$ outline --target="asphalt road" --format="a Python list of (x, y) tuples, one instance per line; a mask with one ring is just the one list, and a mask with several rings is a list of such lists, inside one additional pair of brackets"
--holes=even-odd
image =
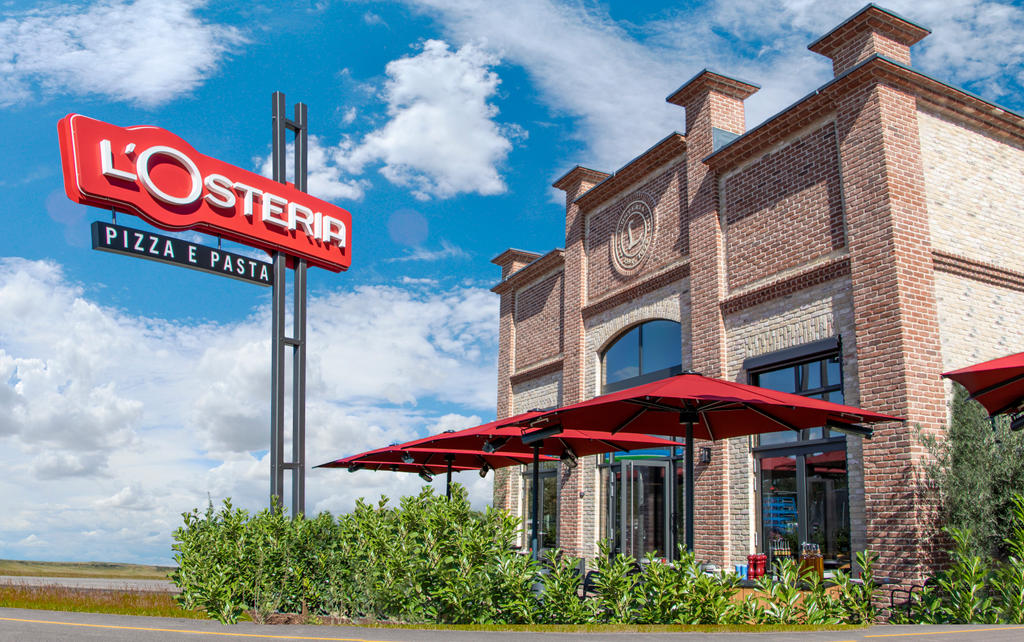
[(146, 642), (180, 640), (310, 640), (360, 642), (449, 642), (494, 641), (557, 642), (573, 640), (620, 642), (659, 639), (697, 640), (710, 638), (717, 642), (785, 641), (808, 642), (897, 642), (917, 639), (938, 642), (1019, 642), (1024, 639), (1024, 626), (991, 625), (939, 626), (876, 626), (856, 631), (781, 633), (666, 633), (662, 634), (598, 633), (565, 634), (512, 632), (506, 633), (365, 628), (357, 627), (299, 625), (262, 626), (249, 623), (222, 625), (214, 621), (15, 609), (0, 609), (0, 642), (90, 640)]

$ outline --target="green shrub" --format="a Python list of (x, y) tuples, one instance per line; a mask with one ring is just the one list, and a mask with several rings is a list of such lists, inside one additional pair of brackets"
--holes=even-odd
[(878, 614), (873, 599), (878, 587), (874, 577), (873, 567), (878, 558), (876, 554), (864, 551), (855, 554), (857, 565), (861, 570), (860, 582), (855, 582), (850, 574), (838, 570), (834, 575), (834, 581), (839, 588), (838, 605), (838, 613), (841, 622), (849, 624), (870, 624), (876, 621)]
[(596, 562), (597, 574), (594, 581), (597, 621), (603, 622), (633, 623), (634, 600), (637, 581), (637, 562), (632, 556), (617, 554), (612, 556), (607, 540), (599, 543), (599, 553)]
[(951, 527), (945, 529), (955, 545), (949, 553), (951, 562), (948, 568), (930, 577), (923, 590), (911, 596), (911, 614), (909, 618), (897, 613), (895, 619), (923, 623), (999, 623), (1024, 624), (1024, 497), (1019, 493), (1013, 496), (1009, 536), (1004, 538), (1005, 549), (1008, 553), (1006, 561), (995, 560), (990, 564), (989, 560), (976, 553), (977, 539), (970, 530)]
[(1004, 540), (1009, 552), (1007, 562), (997, 569), (992, 580), (995, 592), (999, 599), (999, 620), (1004, 623), (1024, 624), (1024, 496), (1017, 494), (1014, 498), (1013, 521), (1009, 537)]
[(561, 555), (559, 551), (549, 551), (544, 558), (549, 571), (543, 578), (543, 590), (541, 594), (537, 621), (541, 623), (556, 624), (581, 624), (591, 622), (596, 618), (596, 612), (592, 601), (584, 601), (580, 596), (581, 577), (579, 571), (579, 559), (568, 556)]

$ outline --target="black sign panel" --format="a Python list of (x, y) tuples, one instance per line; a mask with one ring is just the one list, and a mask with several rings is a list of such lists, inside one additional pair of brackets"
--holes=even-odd
[(92, 222), (92, 249), (134, 256), (195, 269), (265, 286), (271, 286), (273, 282), (272, 264), (242, 255), (189, 242), (176, 238), (99, 221)]

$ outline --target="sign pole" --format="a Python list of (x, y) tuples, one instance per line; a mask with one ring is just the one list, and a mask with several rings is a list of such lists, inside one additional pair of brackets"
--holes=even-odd
[[(306, 281), (307, 263), (305, 259), (291, 257), (295, 271), (293, 287), (294, 310), (293, 317), (293, 336), (287, 337), (285, 313), (287, 255), (279, 250), (274, 255), (274, 279), (272, 302), (271, 454), (271, 503), (276, 499), (277, 509), (284, 508), (284, 470), (292, 470), (292, 517), (304, 514), (305, 430), (306, 303)], [(273, 92), (272, 101), (272, 180), (286, 184), (286, 130), (295, 131), (295, 188), (302, 192), (307, 190), (307, 106), (302, 103), (295, 104), (295, 121), (286, 118), (285, 95), (281, 92)], [(290, 462), (284, 461), (285, 346), (292, 347), (292, 456)]]

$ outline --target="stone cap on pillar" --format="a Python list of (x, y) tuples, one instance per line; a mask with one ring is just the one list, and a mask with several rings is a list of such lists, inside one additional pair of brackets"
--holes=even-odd
[(609, 178), (610, 174), (577, 165), (570, 170), (551, 185), (555, 188), (566, 192), (574, 191), (579, 184), (584, 183), (595, 185)]
[(668, 102), (685, 108), (698, 98), (705, 93), (714, 92), (742, 101), (755, 93), (761, 88), (757, 84), (750, 83), (715, 72), (705, 68), (665, 99)]
[(502, 267), (502, 279), (517, 271), (526, 265), (530, 264), (541, 256), (539, 253), (509, 248), (491, 260), (492, 263)]
[(879, 55), (908, 66), (911, 64), (910, 47), (931, 33), (929, 30), (876, 5), (869, 4), (857, 13), (807, 47), (811, 51), (820, 54), (833, 60), (834, 73), (837, 77), (873, 55)]

